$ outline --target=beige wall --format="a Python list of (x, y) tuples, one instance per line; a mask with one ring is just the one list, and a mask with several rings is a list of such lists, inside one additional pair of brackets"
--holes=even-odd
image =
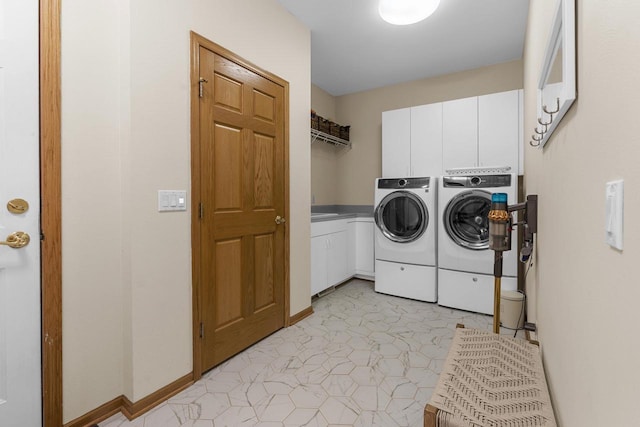
[(310, 78), (310, 33), (275, 1), (221, 0), (120, 1), (97, 4), (71, 0), (64, 2), (62, 11), (63, 205), (63, 287), (64, 421), (69, 421), (124, 393), (134, 402), (192, 371), (190, 212), (157, 213), (158, 189), (190, 189), (190, 62), (189, 30), (195, 31), (290, 82), (290, 212), (291, 256), (290, 261), (291, 315), (310, 306), (309, 263), (310, 150), (309, 145)]
[[(319, 141), (312, 144), (311, 149), (311, 201), (313, 205), (330, 205), (337, 204), (337, 190), (338, 185), (337, 156), (341, 148)], [(323, 118), (337, 122), (336, 115), (336, 98), (315, 85), (312, 85), (311, 96), (311, 106), (313, 110)]]
[[(533, 271), (528, 274), (529, 316), (537, 322), (545, 366), (559, 424), (566, 426), (627, 426), (637, 423), (640, 374), (637, 364), (640, 359), (640, 343), (634, 332), (640, 296), (636, 269), (640, 258), (639, 199), (640, 172), (638, 161), (640, 157), (640, 86), (637, 79), (640, 74), (640, 28), (637, 24), (640, 3), (628, 0), (577, 0), (577, 66), (578, 98), (543, 151), (528, 147), (525, 153), (525, 185), (527, 193), (539, 195), (539, 224)], [(525, 131), (534, 129), (536, 116), (536, 87), (555, 2), (534, 2), (530, 3), (530, 14), (525, 50)], [(624, 223), (624, 251), (613, 250), (604, 241), (605, 182), (621, 178), (625, 180)]]
[(119, 10), (111, 4), (69, 0), (64, 2), (63, 18), (62, 83), (63, 87), (62, 106), (63, 121), (62, 138), (62, 190), (63, 304), (63, 355), (65, 420), (83, 413), (121, 394), (123, 385), (123, 287), (121, 283), (121, 226), (122, 206), (120, 165), (119, 120)]
[[(335, 98), (336, 119), (340, 124), (351, 125), (350, 134), (353, 149), (349, 150), (335, 148), (333, 153), (336, 164), (336, 173), (334, 193), (326, 198), (338, 204), (374, 205), (374, 180), (381, 175), (381, 115), (383, 111), (473, 96), (523, 88), (523, 61), (515, 61), (478, 69), (421, 80), (338, 97)], [(325, 179), (321, 174), (315, 172), (316, 165), (315, 161), (312, 165), (312, 188), (322, 188), (316, 180)]]

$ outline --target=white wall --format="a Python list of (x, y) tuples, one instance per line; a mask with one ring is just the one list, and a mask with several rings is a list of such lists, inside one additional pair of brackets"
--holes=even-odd
[[(546, 372), (559, 425), (568, 426), (630, 426), (638, 423), (640, 342), (633, 332), (640, 299), (637, 270), (640, 253), (640, 199), (637, 195), (640, 182), (640, 122), (637, 115), (640, 110), (640, 27), (637, 23), (640, 3), (628, 0), (578, 0), (576, 5), (577, 65), (578, 98), (543, 150), (529, 147), (525, 153), (525, 186), (527, 194), (539, 194), (539, 222), (534, 267), (527, 276), (529, 317), (538, 324)], [(554, 9), (554, 2), (531, 1), (525, 50), (525, 136), (532, 132), (536, 118), (536, 86)], [(605, 182), (621, 178), (625, 179), (624, 234), (624, 251), (613, 250), (605, 242)]]
[(275, 1), (228, 0), (114, 1), (100, 3), (69, 0), (63, 3), (62, 17), (63, 187), (63, 291), (64, 417), (65, 423), (122, 394), (135, 402), (192, 370), (190, 212), (158, 213), (156, 209), (157, 189), (190, 189), (190, 29), (290, 82), (290, 249), (291, 315), (309, 307), (309, 258), (310, 152), (309, 143), (310, 75), (310, 33)]

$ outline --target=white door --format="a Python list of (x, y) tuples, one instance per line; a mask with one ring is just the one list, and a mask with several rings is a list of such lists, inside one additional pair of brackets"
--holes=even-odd
[[(15, 232), (24, 232), (31, 236), (31, 242), (24, 247), (16, 249), (0, 244), (0, 427), (28, 427), (41, 426), (41, 378), (40, 318), (39, 171), (39, 145), (38, 0), (0, 0), (0, 241), (6, 242), (8, 236)], [(23, 199), (29, 203), (28, 209), (20, 210), (20, 203), (14, 199)], [(8, 204), (11, 200), (18, 209), (10, 213)]]
[(519, 149), (519, 97), (518, 90), (511, 91), (479, 96), (478, 101), (478, 158), (480, 167), (510, 167), (510, 173), (518, 173)]
[(469, 168), (477, 166), (478, 110), (477, 97), (467, 98), (444, 102), (443, 105), (443, 168), (447, 174), (446, 170), (460, 168)]
[(411, 123), (410, 108), (382, 112), (382, 178), (398, 178), (410, 176), (410, 161)]
[(411, 108), (411, 176), (417, 177), (436, 176), (443, 175), (442, 160), (442, 103), (434, 103)]

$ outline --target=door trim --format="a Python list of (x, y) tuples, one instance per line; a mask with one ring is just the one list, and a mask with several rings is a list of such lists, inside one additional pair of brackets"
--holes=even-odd
[[(202, 377), (202, 366), (201, 359), (202, 343), (199, 336), (201, 284), (200, 275), (201, 268), (200, 238), (199, 203), (201, 199), (200, 171), (200, 144), (199, 93), (199, 48), (203, 47), (238, 64), (283, 87), (284, 93), (284, 188), (285, 219), (290, 217), (290, 204), (289, 195), (290, 191), (289, 162), (289, 82), (259, 67), (217, 44), (192, 31), (191, 36), (191, 195), (191, 225), (192, 273), (192, 308), (193, 362), (193, 380), (196, 381)], [(290, 323), (290, 277), (289, 270), (290, 248), (290, 236), (288, 222), (285, 223), (284, 262), (284, 328), (288, 327)]]
[(41, 333), (42, 359), (42, 411), (43, 427), (57, 427), (62, 425), (63, 416), (62, 367), (62, 263), (61, 240), (61, 74), (60, 69), (61, 39), (60, 34), (61, 0), (40, 0), (39, 5), (40, 22), (39, 26), (40, 52), (40, 187), (41, 205), (41, 303), (42, 329)]

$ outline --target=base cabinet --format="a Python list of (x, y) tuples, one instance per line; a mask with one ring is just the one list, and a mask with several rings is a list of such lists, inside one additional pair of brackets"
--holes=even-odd
[(372, 218), (362, 218), (344, 219), (311, 223), (311, 295), (315, 295), (330, 287), (343, 282), (355, 276), (367, 279), (374, 279), (374, 223)]
[(349, 242), (348, 225), (346, 220), (339, 220), (316, 223), (312, 223), (311, 230), (312, 234), (311, 241), (311, 294), (314, 295), (330, 287), (340, 283), (352, 276), (349, 270)]
[(311, 237), (311, 295), (315, 295), (328, 287), (328, 258), (327, 241), (325, 236)]
[(374, 222), (372, 218), (359, 218), (355, 221), (348, 224), (354, 228), (352, 240), (353, 246), (352, 254), (354, 259), (353, 270), (355, 276), (373, 279), (375, 275), (374, 270), (374, 263), (375, 259), (374, 252)]

